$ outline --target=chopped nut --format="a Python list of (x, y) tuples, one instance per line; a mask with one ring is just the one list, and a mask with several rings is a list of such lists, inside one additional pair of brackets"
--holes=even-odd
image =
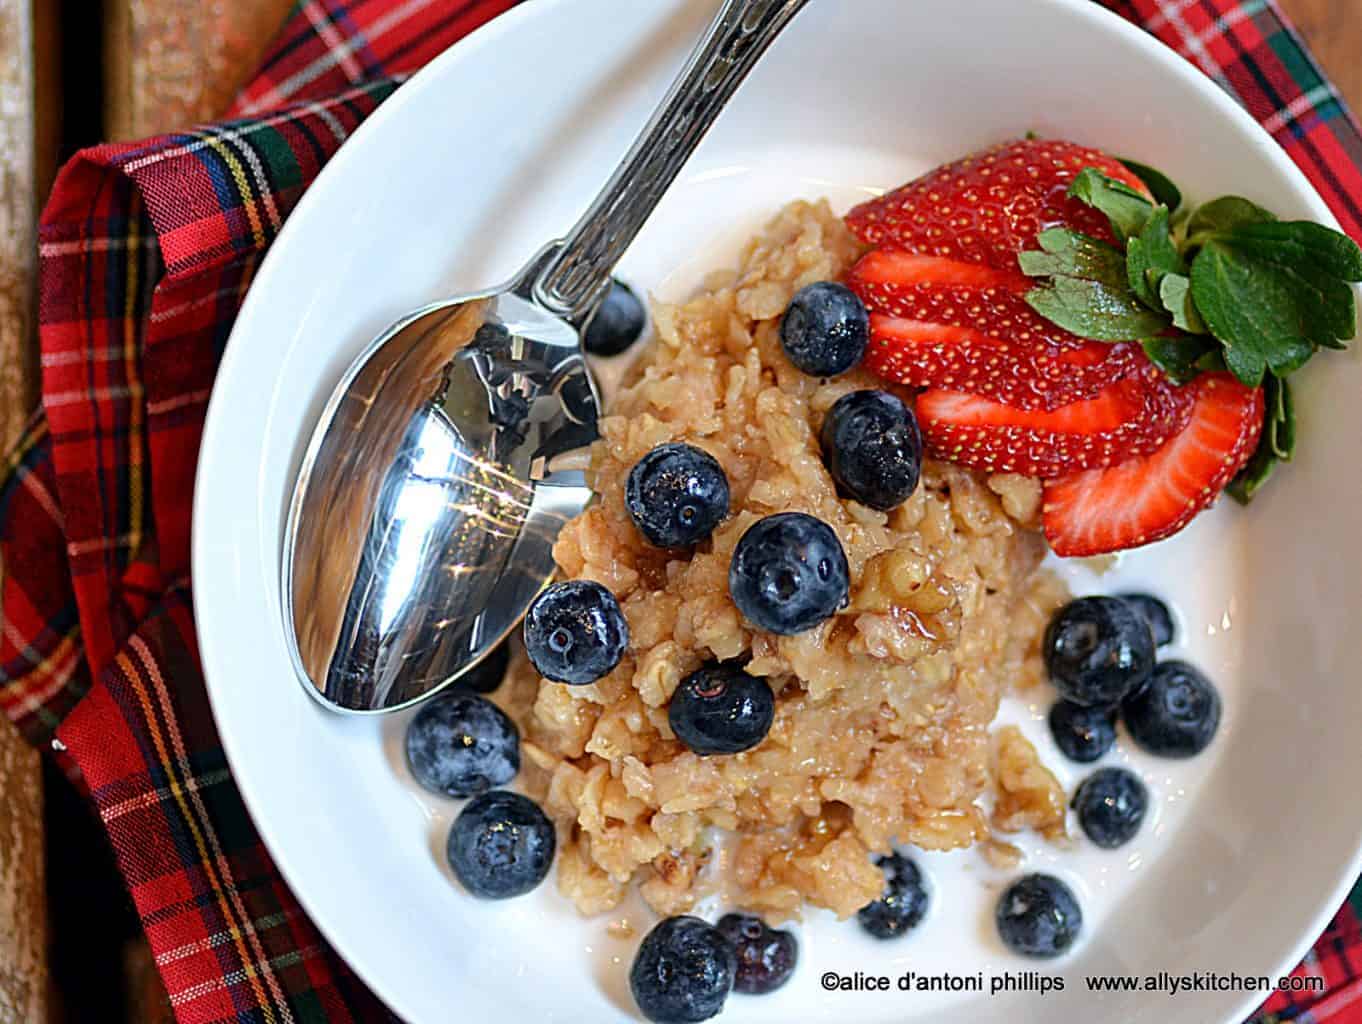
[(1041, 763), (1034, 747), (1014, 725), (1000, 729), (998, 736), (997, 771), (998, 796), (993, 815), (993, 826), (1000, 831), (1011, 833), (1030, 827), (1052, 840), (1066, 837), (1067, 800), (1065, 792), (1054, 775)]

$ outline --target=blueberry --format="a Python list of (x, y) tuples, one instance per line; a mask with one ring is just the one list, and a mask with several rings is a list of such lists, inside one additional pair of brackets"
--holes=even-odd
[(1116, 743), (1115, 710), (1105, 707), (1087, 707), (1060, 699), (1053, 705), (1049, 713), (1048, 722), (1053, 737), (1062, 754), (1070, 760), (1081, 763), (1089, 763), (1099, 759)]
[(1221, 718), (1221, 700), (1215, 687), (1195, 666), (1179, 661), (1170, 661), (1157, 665), (1146, 687), (1128, 697), (1122, 706), (1122, 716), (1132, 737), (1138, 745), (1153, 754), (1174, 758), (1192, 757), (1204, 750), (1216, 733)]
[(850, 289), (836, 282), (819, 282), (804, 287), (794, 296), (784, 315), (780, 330), (781, 341), (786, 355), (798, 369), (811, 376), (832, 377), (848, 371), (862, 360), (869, 341), (869, 316), (864, 304)]
[(586, 351), (598, 356), (613, 356), (624, 352), (640, 338), (646, 326), (646, 309), (634, 291), (622, 282), (616, 279), (587, 327), (582, 340)]
[(1148, 806), (1148, 791), (1140, 778), (1124, 768), (1106, 767), (1098, 770), (1084, 780), (1076, 790), (1072, 803), (1083, 831), (1094, 844), (1105, 849), (1113, 849), (1125, 844), (1139, 831)]
[(849, 594), (849, 567), (842, 547), (832, 527), (812, 516), (801, 513), (780, 513), (761, 520), (745, 531), (734, 551), (729, 574), (730, 593), (739, 610), (757, 627), (782, 635), (794, 635), (812, 628), (846, 606)]
[(513, 780), (520, 767), (519, 736), (516, 726), (497, 706), (481, 696), (453, 691), (432, 698), (409, 723), (405, 739), (406, 757), (412, 774), (421, 785), (433, 791), (460, 798), (476, 795)]
[(504, 641), (472, 669), (457, 679), (453, 685), (456, 690), (475, 692), (484, 694), (494, 692), (501, 684), (508, 668), (510, 655), (509, 644)]
[(689, 547), (705, 539), (728, 514), (730, 495), (728, 480), (719, 462), (706, 452), (689, 444), (671, 443), (653, 449), (634, 466), (628, 475), (625, 492), (626, 509), (637, 528), (650, 543), (658, 547), (676, 549)]
[(775, 702), (771, 688), (765, 680), (748, 674), (737, 665), (717, 664), (700, 669), (684, 679), (671, 698), (668, 715), (672, 731), (692, 751), (701, 756), (738, 753), (755, 747), (765, 739), (774, 719)]
[(916, 489), (920, 478), (923, 450), (921, 434), (914, 413), (897, 397), (885, 391), (861, 390), (844, 395), (830, 409), (823, 422), (820, 438), (824, 462), (842, 494), (878, 511), (889, 511), (906, 501)]
[(1173, 616), (1167, 604), (1158, 598), (1146, 593), (1136, 592), (1117, 595), (1147, 621), (1153, 634), (1156, 647), (1162, 647), (1172, 643), (1176, 632)]
[(635, 1001), (645, 1017), (658, 1024), (690, 1024), (708, 1019), (720, 1013), (735, 979), (737, 960), (732, 946), (716, 928), (694, 916), (679, 916), (664, 919), (643, 939), (630, 971), (630, 985)]
[(736, 955), (737, 969), (733, 989), (740, 993), (754, 995), (768, 994), (786, 983), (792, 975), (798, 960), (798, 944), (793, 934), (783, 930), (770, 929), (759, 917), (731, 912), (717, 922), (716, 928), (731, 945)]
[(1082, 928), (1082, 915), (1078, 902), (1067, 885), (1053, 876), (1037, 873), (1024, 876), (1013, 883), (1002, 893), (997, 905), (995, 918), (1000, 938), (1011, 950), (1024, 956), (1039, 958), (1057, 957), (1070, 948), (1076, 940)]
[(1045, 660), (1051, 678), (1063, 698), (1090, 707), (1115, 705), (1146, 682), (1154, 666), (1154, 641), (1148, 623), (1125, 602), (1117, 598), (1101, 596), (1080, 598), (1063, 607), (1048, 624), (1044, 639)]
[(623, 613), (614, 595), (599, 583), (585, 580), (574, 580), (549, 586), (533, 602), (527, 614), (524, 627), (524, 640), (528, 656), (541, 675), (553, 681), (573, 685), (590, 684), (610, 673), (618, 665), (629, 642), (629, 629)]
[(507, 899), (528, 893), (540, 884), (547, 874), (555, 854), (556, 838), (553, 825), (538, 805), (522, 795), (506, 791), (492, 791), (481, 795), (468, 802), (453, 824), (447, 843), (447, 857), (456, 877), (471, 894), (481, 899)]
[(930, 900), (920, 871), (912, 860), (896, 852), (879, 858), (875, 861), (885, 875), (886, 883), (882, 897), (858, 910), (858, 921), (862, 928), (880, 940), (895, 938), (913, 929), (925, 917)]

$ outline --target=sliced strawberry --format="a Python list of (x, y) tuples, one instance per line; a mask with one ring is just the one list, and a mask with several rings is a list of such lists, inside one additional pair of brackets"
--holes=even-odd
[(1035, 248), (1037, 235), (1044, 229), (1059, 224), (1104, 240), (1114, 240), (1105, 215), (1065, 194), (1080, 170), (1091, 166), (1148, 194), (1145, 186), (1118, 161), (1097, 150), (1060, 140), (1017, 140), (943, 166), (901, 188), (854, 208), (845, 220), (854, 233), (867, 244), (985, 264), (1003, 270), (1016, 271), (1018, 253)]
[(1213, 502), (1254, 453), (1262, 426), (1264, 402), (1262, 390), (1248, 388), (1226, 373), (1201, 374), (1185, 389), (1196, 397), (1188, 425), (1156, 451), (1107, 468), (1072, 474), (1046, 482), (1044, 489), (1043, 526), (1054, 552), (1066, 556), (1089, 556), (1141, 546), (1173, 535)]
[(871, 342), (865, 366), (883, 378), (917, 386), (965, 390), (1021, 408), (1052, 409), (1093, 395), (1144, 362), (1137, 345), (1113, 345), (1081, 339), (1042, 318), (1022, 298), (1032, 284), (1022, 274), (942, 257), (924, 256), (893, 250), (877, 250), (864, 257), (848, 275), (847, 283), (871, 309)]
[(849, 276), (849, 280), (873, 296), (892, 296), (896, 291), (907, 292), (912, 289), (932, 291), (957, 288), (975, 291), (984, 296), (1022, 294), (1035, 284), (1015, 265), (1009, 270), (947, 257), (918, 254), (896, 249), (872, 250), (858, 263)]
[(1049, 346), (1008, 341), (964, 328), (872, 314), (870, 344), (864, 366), (882, 378), (910, 385), (966, 391), (1020, 409), (1053, 410), (1094, 396), (1145, 362), (1139, 348), (1128, 344), (1087, 343), (1079, 349), (1060, 350)]
[(887, 249), (871, 251), (848, 274), (846, 283), (871, 310), (900, 318), (967, 327), (1020, 342), (1043, 342), (1059, 348), (1074, 348), (1090, 344), (1040, 316), (1025, 302), (1025, 294), (1036, 284), (1018, 271), (1010, 272), (964, 261)]
[(1053, 410), (1021, 409), (960, 391), (928, 390), (917, 397), (917, 415), (928, 452), (937, 458), (989, 472), (1014, 472), (1044, 478), (1062, 477), (1080, 469), (1111, 466), (1134, 455), (1150, 453), (1183, 428), (1190, 418), (1193, 396), (1188, 389), (1175, 387), (1153, 367), (1144, 367), (1105, 387), (1094, 397), (1073, 402)]

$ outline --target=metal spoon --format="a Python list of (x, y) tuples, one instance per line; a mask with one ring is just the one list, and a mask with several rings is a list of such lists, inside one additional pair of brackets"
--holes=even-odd
[(501, 287), (444, 301), (411, 313), (370, 344), (342, 378), (320, 417), (301, 465), (286, 526), (282, 579), (285, 625), (294, 664), (309, 693), (337, 711), (378, 712), (408, 706), (453, 681), (480, 661), (512, 630), (555, 571), (551, 548), (562, 526), (586, 507), (592, 496), (583, 474), (586, 447), (597, 438), (599, 398), (578, 339), (609, 285), (611, 272), (706, 132), (755, 63), (808, 0), (725, 0), (676, 82), (599, 197), (565, 238), (551, 243), (514, 279)]

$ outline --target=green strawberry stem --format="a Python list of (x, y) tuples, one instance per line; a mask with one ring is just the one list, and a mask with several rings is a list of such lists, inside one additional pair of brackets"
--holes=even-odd
[(1356, 335), (1355, 282), (1362, 281), (1362, 250), (1347, 236), (1311, 221), (1282, 222), (1272, 213), (1241, 197), (1223, 196), (1174, 219), (1183, 195), (1164, 174), (1138, 163), (1125, 163), (1146, 185), (1154, 199), (1090, 166), (1079, 172), (1068, 194), (1106, 215), (1118, 246), (1062, 228), (1049, 228), (1038, 237), (1039, 250), (1021, 253), (1020, 268), (1039, 283), (1025, 297), (1038, 314), (1079, 337), (1106, 342), (1139, 341), (1149, 359), (1180, 385), (1206, 370), (1227, 370), (1249, 387), (1265, 387), (1265, 421), (1259, 448), (1226, 491), (1245, 504), (1262, 488), (1278, 463), (1292, 458), (1295, 442), (1294, 406), (1287, 379), (1322, 349), (1340, 349)]

